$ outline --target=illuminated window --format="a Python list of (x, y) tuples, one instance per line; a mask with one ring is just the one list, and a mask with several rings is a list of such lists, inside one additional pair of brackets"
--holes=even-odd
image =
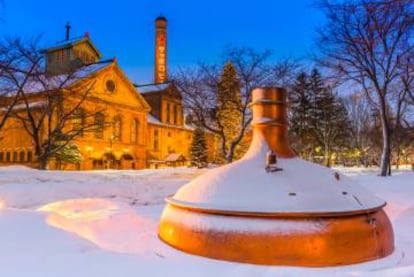
[(114, 119), (113, 124), (113, 130), (114, 140), (116, 141), (120, 141), (121, 139), (122, 121), (120, 116), (116, 116)]
[(96, 139), (101, 139), (103, 138), (104, 128), (104, 116), (102, 113), (98, 113), (95, 115), (95, 119), (94, 121), (96, 130), (94, 135)]
[(159, 135), (158, 130), (154, 130), (154, 134), (153, 149), (155, 150), (159, 150)]
[(73, 131), (78, 132), (79, 136), (83, 136), (83, 131), (85, 120), (85, 113), (83, 109), (79, 108), (74, 112), (72, 120), (73, 127)]
[(130, 136), (131, 134), (130, 140), (132, 144), (136, 144), (138, 140), (138, 135), (139, 123), (137, 119), (133, 119), (131, 123), (131, 127)]
[(17, 162), (18, 154), (15, 150), (13, 153), (13, 162)]
[(25, 160), (25, 152), (23, 151), (21, 151), (19, 156), (21, 156), (19, 158), (20, 162), (24, 162)]
[(33, 155), (32, 151), (28, 151), (27, 154), (27, 161), (30, 162), (33, 160)]

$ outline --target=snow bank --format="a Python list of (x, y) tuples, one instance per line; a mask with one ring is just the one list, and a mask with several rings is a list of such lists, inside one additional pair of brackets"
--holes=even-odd
[[(329, 277), (357, 276), (362, 277), (380, 276), (385, 277), (414, 277), (414, 236), (412, 231), (414, 219), (414, 174), (408, 171), (398, 172), (391, 178), (376, 177), (377, 171), (363, 171), (355, 169), (350, 172), (340, 170), (342, 175), (348, 175), (352, 181), (357, 181), (374, 194), (387, 201), (386, 211), (394, 225), (397, 249), (394, 254), (384, 259), (356, 265), (321, 269), (272, 266), (256, 266), (212, 260), (183, 253), (172, 248), (158, 240), (156, 231), (158, 219), (163, 208), (163, 198), (173, 193), (176, 189), (194, 178), (200, 171), (192, 169), (129, 171), (71, 172), (44, 172), (12, 167), (14, 168), (0, 168), (0, 201), (6, 202), (6, 207), (0, 210), (0, 276), (15, 277), (76, 277), (146, 276), (249, 277), (253, 276), (274, 277), (320, 276)], [(58, 218), (60, 226), (53, 227), (50, 217)], [(38, 207), (48, 207), (48, 211), (37, 211)]]

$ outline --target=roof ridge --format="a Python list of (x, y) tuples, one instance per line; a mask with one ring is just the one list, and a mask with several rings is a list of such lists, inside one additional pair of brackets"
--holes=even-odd
[(151, 86), (155, 86), (167, 84), (173, 83), (170, 81), (165, 81), (167, 82), (159, 83), (152, 83), (140, 85), (141, 84), (135, 84), (134, 82), (134, 86), (137, 87), (142, 87)]
[(56, 45), (66, 43), (64, 42), (70, 43), (74, 41), (79, 40), (86, 38), (84, 35), (82, 35), (80, 36), (74, 37), (67, 39), (60, 40), (55, 42)]

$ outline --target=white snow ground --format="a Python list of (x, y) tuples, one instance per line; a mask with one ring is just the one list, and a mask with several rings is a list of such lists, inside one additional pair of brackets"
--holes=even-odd
[(15, 277), (96, 277), (117, 276), (218, 276), (222, 277), (283, 276), (414, 276), (414, 173), (408, 170), (394, 171), (394, 176), (389, 178), (377, 177), (375, 168), (371, 170), (338, 168), (338, 170), (360, 183), (379, 197), (385, 199), (388, 203), (386, 211), (392, 221), (396, 240), (396, 250), (393, 255), (377, 261), (349, 266), (322, 268), (267, 266), (258, 266), (220, 261), (189, 255), (178, 251), (160, 242), (157, 236), (157, 223), (164, 205), (163, 198), (174, 193), (179, 187), (204, 171), (189, 169), (150, 170), (136, 171), (44, 172), (21, 167), (0, 168), (0, 276)]

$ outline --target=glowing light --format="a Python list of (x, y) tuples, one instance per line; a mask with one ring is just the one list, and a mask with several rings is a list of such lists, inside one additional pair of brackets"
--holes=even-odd
[(157, 77), (158, 81), (162, 82), (165, 81), (166, 75), (167, 74), (166, 69), (166, 38), (164, 34), (158, 34), (157, 40), (156, 53), (156, 59)]
[(6, 207), (5, 203), (4, 202), (0, 200), (0, 209), (2, 209)]

